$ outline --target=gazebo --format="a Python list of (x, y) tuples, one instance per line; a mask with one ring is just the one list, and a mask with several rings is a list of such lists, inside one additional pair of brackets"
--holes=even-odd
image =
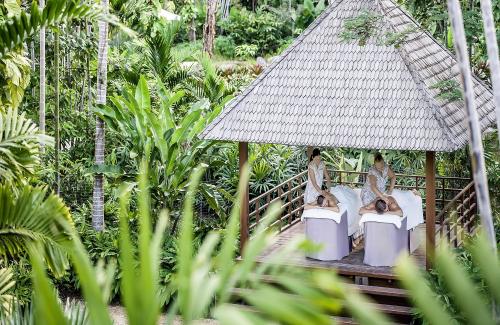
[[(410, 187), (425, 189), (425, 206), (427, 253), (432, 253), (435, 246), (436, 230), (458, 242), (458, 228), (465, 233), (473, 231), (473, 220), (476, 212), (474, 187), (470, 180), (460, 188), (449, 189), (443, 176), (436, 179), (435, 164), (435, 153), (453, 151), (464, 147), (468, 141), (465, 108), (462, 100), (448, 101), (439, 98), (440, 90), (434, 86), (441, 81), (460, 81), (456, 58), (425, 31), (401, 8), (391, 0), (336, 0), (249, 86), (229, 103), (222, 112), (201, 134), (204, 139), (239, 142), (240, 167), (248, 161), (248, 143), (272, 143), (293, 146), (426, 151), (426, 175), (420, 179), (418, 175), (405, 176), (416, 180)], [(275, 193), (264, 193), (250, 202), (247, 190), (241, 212), (241, 246), (249, 239), (249, 229), (259, 223), (260, 213), (273, 200), (280, 199), (285, 202), (283, 219), (289, 227), (298, 221), (302, 205), (303, 173), (275, 188)], [(370, 39), (362, 47), (356, 42), (347, 42), (340, 39), (345, 20), (357, 16), (366, 10), (381, 16), (381, 32), (404, 33), (413, 29), (402, 43), (395, 46), (379, 44), (375, 39)], [(481, 127), (483, 131), (494, 123), (494, 107), (491, 89), (474, 76), (474, 89)], [(453, 222), (461, 224), (454, 230), (455, 238), (451, 238), (452, 224), (445, 224), (451, 209), (458, 212)], [(337, 171), (336, 180), (342, 182), (343, 171)], [(442, 205), (436, 219), (436, 202)], [(440, 202), (436, 200), (436, 192), (441, 193)], [(450, 197), (446, 190), (455, 190)], [(436, 188), (437, 181), (443, 186)], [(420, 185), (425, 178), (425, 187)]]

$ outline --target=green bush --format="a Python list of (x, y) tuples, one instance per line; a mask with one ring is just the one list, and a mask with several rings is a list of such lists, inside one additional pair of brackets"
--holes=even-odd
[(251, 44), (244, 44), (236, 47), (235, 51), (237, 57), (245, 59), (248, 58), (253, 58), (255, 57), (258, 50), (258, 46)]
[(31, 279), (32, 278), (30, 261), (26, 258), (28, 257), (23, 257), (16, 261), (9, 261), (8, 267), (12, 272), (15, 280), (15, 284), (13, 288), (13, 294), (21, 305), (26, 305), (31, 301), (32, 295), (32, 287), (33, 287)]
[(227, 58), (234, 58), (235, 56), (235, 51), (236, 45), (234, 41), (231, 37), (227, 36), (220, 36), (215, 39), (215, 49), (216, 53)]
[(233, 8), (228, 19), (219, 24), (226, 34), (231, 36), (236, 46), (247, 44), (252, 44), (256, 45), (258, 49), (256, 55), (274, 54), (287, 39), (292, 36), (292, 25), (290, 21), (272, 12), (266, 11), (260, 7), (256, 12), (251, 12), (244, 9)]

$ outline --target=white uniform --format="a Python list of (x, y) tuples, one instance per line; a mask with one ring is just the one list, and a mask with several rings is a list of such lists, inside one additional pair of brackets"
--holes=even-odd
[[(315, 202), (320, 194), (313, 185), (308, 172), (308, 179), (305, 190), (304, 195), (304, 201), (309, 204)], [(315, 179), (318, 186), (320, 189), (322, 186), (325, 166), (322, 160), (318, 166), (312, 160), (309, 164), (308, 168), (311, 168), (314, 174)]]

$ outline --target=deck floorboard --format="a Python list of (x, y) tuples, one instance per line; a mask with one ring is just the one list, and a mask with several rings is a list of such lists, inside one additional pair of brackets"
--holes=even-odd
[[(285, 259), (280, 261), (282, 264), (324, 269), (334, 269), (345, 275), (362, 276), (372, 276), (390, 279), (396, 279), (394, 272), (392, 267), (376, 267), (367, 265), (363, 263), (364, 253), (363, 242), (359, 243), (350, 254), (341, 260), (337, 261), (322, 261), (306, 258), (303, 252), (299, 251), (288, 254)], [(300, 222), (283, 232), (277, 235), (276, 241), (259, 255), (257, 259), (258, 262), (268, 261), (277, 253), (284, 248), (286, 244), (296, 237), (304, 234), (304, 224)], [(412, 254), (420, 268), (425, 268), (425, 250), (423, 238), (425, 238), (425, 223), (416, 228), (411, 235), (412, 240), (418, 247)]]

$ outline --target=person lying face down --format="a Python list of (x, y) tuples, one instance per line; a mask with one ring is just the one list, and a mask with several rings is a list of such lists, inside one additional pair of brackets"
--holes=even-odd
[(376, 212), (378, 214), (390, 214), (394, 215), (403, 216), (402, 210), (401, 209), (394, 198), (391, 196), (386, 196), (386, 200), (379, 199), (371, 203), (366, 206), (361, 208), (359, 212), (361, 215), (363, 214)]
[(327, 194), (327, 196), (319, 195), (316, 201), (317, 202), (310, 203), (305, 205), (304, 209), (316, 209), (318, 208), (330, 210), (335, 212), (339, 212), (339, 209), (336, 203), (335, 197), (332, 194), (330, 198)]

